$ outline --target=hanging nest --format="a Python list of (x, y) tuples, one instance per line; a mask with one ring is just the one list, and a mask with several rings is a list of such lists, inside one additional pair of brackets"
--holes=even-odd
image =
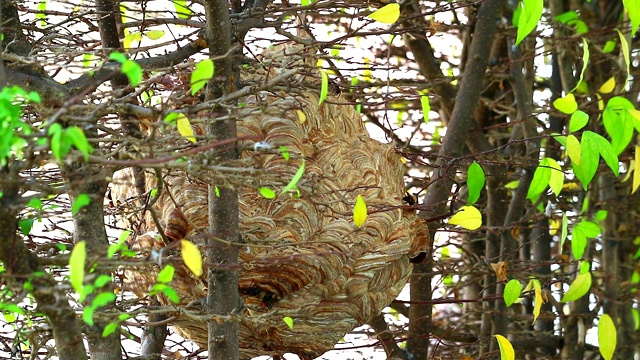
[[(245, 186), (236, 186), (239, 196), (240, 232), (245, 243), (240, 255), (239, 290), (246, 309), (240, 319), (240, 349), (242, 358), (291, 352), (306, 358), (314, 358), (331, 349), (345, 334), (374, 317), (396, 297), (407, 282), (412, 269), (410, 259), (425, 251), (428, 244), (427, 228), (414, 212), (403, 210), (403, 163), (393, 147), (371, 140), (358, 113), (349, 105), (338, 105), (340, 98), (331, 94), (319, 107), (319, 83), (315, 80), (315, 89), (296, 93), (289, 91), (260, 92), (243, 100), (246, 104), (238, 118), (238, 136), (256, 136), (272, 146), (272, 150), (244, 150), (241, 162), (260, 173), (245, 177)], [(163, 189), (160, 196), (152, 206), (167, 238), (172, 241), (186, 238), (203, 245), (202, 235), (208, 230), (207, 205), (207, 182), (223, 185), (202, 171), (186, 173), (182, 171), (166, 170), (162, 172)], [(148, 250), (165, 246), (151, 216), (137, 194), (131, 169), (123, 169), (113, 176), (112, 197), (132, 208), (128, 216), (123, 216), (125, 226), (142, 234), (130, 240), (131, 248)], [(206, 275), (198, 278), (183, 266), (177, 266), (173, 283), (183, 306), (206, 296)], [(206, 348), (207, 340), (207, 323), (182, 318), (171, 324), (178, 333)], [(128, 285), (140, 296), (145, 296), (156, 279), (157, 269), (127, 273)], [(282, 50), (262, 61), (282, 64), (250, 76), (257, 82), (276, 76), (280, 69), (291, 68), (293, 55), (282, 56)], [(297, 184), (297, 191), (279, 195), (274, 199), (267, 199), (258, 193), (258, 187), (268, 187), (279, 192), (294, 176), (304, 161), (304, 175)], [(369, 216), (361, 227), (353, 224), (354, 205), (358, 194), (365, 200)], [(288, 81), (292, 89), (300, 89), (310, 76), (298, 75)], [(147, 172), (147, 191), (157, 186), (156, 175)], [(291, 317), (295, 324), (290, 329), (283, 321), (283, 317)], [(287, 161), (278, 149), (285, 145), (290, 157)]]

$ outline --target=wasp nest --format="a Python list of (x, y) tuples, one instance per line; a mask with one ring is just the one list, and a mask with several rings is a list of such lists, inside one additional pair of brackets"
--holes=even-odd
[[(334, 104), (340, 100), (331, 94), (321, 106), (317, 90), (297, 92), (285, 91), (261, 92), (244, 100), (246, 104), (238, 118), (238, 136), (254, 136), (273, 146), (274, 150), (245, 151), (241, 156), (246, 165), (259, 171), (259, 175), (246, 176), (246, 186), (236, 186), (239, 195), (240, 231), (245, 242), (240, 256), (239, 289), (247, 310), (240, 320), (240, 348), (243, 359), (260, 355), (293, 352), (305, 358), (313, 358), (329, 350), (347, 333), (375, 316), (396, 297), (408, 280), (412, 267), (409, 260), (426, 249), (428, 238), (427, 228), (414, 213), (403, 209), (403, 163), (393, 147), (371, 140), (354, 106)], [(202, 175), (166, 170), (162, 173), (163, 191), (153, 206), (163, 230), (169, 240), (198, 239), (196, 235), (207, 231), (207, 186)], [(180, 296), (182, 306), (206, 296), (205, 275), (198, 279), (185, 268), (177, 267), (173, 285)], [(148, 249), (164, 246), (148, 213), (140, 219), (129, 217), (125, 224), (142, 235), (131, 240), (132, 248)], [(131, 169), (124, 169), (114, 175), (112, 195), (134, 207), (144, 208), (135, 197), (136, 192)], [(206, 348), (207, 324), (189, 319), (181, 319), (172, 324), (177, 332)], [(273, 199), (266, 199), (256, 190), (263, 185), (279, 190), (295, 175), (304, 161), (304, 175), (297, 184), (297, 192), (283, 194)], [(142, 271), (127, 273), (131, 287), (140, 295), (145, 295), (155, 280), (155, 272)], [(354, 202), (360, 194), (367, 204), (368, 216), (361, 227), (354, 226), (353, 219)], [(147, 191), (156, 186), (155, 176), (147, 172)], [(294, 328), (289, 328), (283, 321), (284, 316), (294, 319)], [(283, 145), (291, 156), (287, 161), (278, 150)], [(303, 83), (309, 77), (300, 75), (289, 81)], [(273, 68), (269, 72), (271, 78), (279, 72)]]

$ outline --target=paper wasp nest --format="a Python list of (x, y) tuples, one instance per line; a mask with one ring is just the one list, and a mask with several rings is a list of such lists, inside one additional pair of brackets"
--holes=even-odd
[[(240, 350), (243, 358), (268, 354), (296, 353), (304, 358), (316, 357), (329, 350), (347, 333), (375, 316), (396, 297), (408, 280), (412, 267), (408, 260), (427, 248), (428, 240), (427, 228), (412, 211), (402, 210), (404, 190), (402, 161), (393, 147), (371, 140), (354, 106), (331, 104), (342, 101), (332, 95), (319, 107), (318, 88), (300, 92), (261, 92), (243, 100), (246, 104), (238, 118), (238, 136), (254, 135), (275, 147), (269, 151), (245, 151), (242, 155), (245, 165), (259, 170), (259, 175), (246, 175), (246, 186), (238, 186), (240, 214), (240, 231), (246, 244), (242, 250), (239, 291), (247, 307), (240, 324)], [(172, 240), (195, 238), (207, 229), (207, 185), (196, 176), (179, 171), (164, 170), (162, 194), (153, 207), (167, 236)], [(205, 276), (196, 279), (185, 267), (177, 267), (172, 285), (181, 297), (181, 305), (206, 296)], [(141, 221), (139, 217), (129, 216), (123, 223), (142, 234), (129, 242), (134, 249), (145, 249), (165, 246), (152, 233), (157, 230), (148, 212)], [(140, 209), (145, 206), (136, 196), (131, 169), (125, 169), (114, 174), (112, 197), (126, 202), (128, 207)], [(183, 318), (171, 324), (178, 333), (206, 348), (207, 324)], [(299, 197), (294, 193), (283, 194), (273, 199), (265, 199), (256, 189), (265, 185), (279, 192), (298, 171), (304, 158), (305, 173), (298, 183)], [(127, 273), (130, 286), (141, 296), (147, 294), (156, 277), (157, 270)], [(361, 228), (353, 225), (353, 209), (358, 194), (366, 201), (368, 216)], [(254, 81), (264, 81), (267, 73), (271, 79), (279, 73), (279, 67), (273, 66), (271, 70), (252, 76)], [(153, 173), (147, 172), (147, 192), (157, 185)], [(278, 150), (280, 146), (286, 146), (291, 158), (287, 161)], [(289, 84), (313, 79), (297, 75)], [(295, 321), (291, 330), (282, 319), (288, 316)], [(275, 53), (272, 62), (282, 64), (282, 53)], [(302, 110), (306, 118), (303, 123), (296, 110)]]

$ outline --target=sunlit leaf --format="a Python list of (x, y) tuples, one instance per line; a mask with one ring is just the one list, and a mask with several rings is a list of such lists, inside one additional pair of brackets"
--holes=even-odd
[(616, 155), (620, 154), (625, 149), (632, 139), (634, 131), (634, 117), (626, 110), (631, 109), (635, 109), (633, 104), (625, 98), (620, 96), (610, 98), (602, 114), (602, 118), (605, 129), (611, 138), (611, 145)]
[(110, 322), (112, 323), (108, 323), (104, 328), (102, 333), (102, 337), (107, 337), (115, 332), (119, 326), (117, 322)]
[(290, 317), (284, 317), (283, 320), (287, 326), (291, 329), (293, 329), (294, 322), (292, 318)]
[(328, 78), (327, 74), (324, 70), (320, 69), (321, 75), (321, 90), (319, 100), (319, 104), (317, 105), (322, 105), (322, 104), (326, 99), (328, 92)]
[(571, 114), (578, 109), (578, 105), (573, 94), (569, 92), (565, 97), (556, 99), (553, 103), (553, 106), (558, 110), (566, 114)]
[(178, 18), (185, 19), (187, 19), (192, 16), (193, 12), (192, 11), (186, 4), (186, 0), (171, 0), (174, 4)]
[(294, 190), (297, 188), (297, 184), (302, 177), (304, 173), (305, 169), (305, 160), (303, 159), (299, 168), (294, 176), (281, 192), (281, 194), (283, 194), (289, 191)]
[(183, 239), (181, 242), (181, 251), (183, 260), (185, 264), (193, 274), (197, 276), (201, 276), (203, 272), (203, 262), (201, 253), (197, 246), (192, 242), (188, 240)]
[(591, 267), (591, 265), (589, 261), (580, 261), (579, 264), (578, 268), (579, 270), (579, 274), (585, 274), (589, 272)]
[(365, 201), (360, 194), (358, 195), (353, 209), (353, 220), (354, 224), (358, 227), (362, 226), (366, 219), (368, 214), (367, 211), (367, 207)]
[(390, 3), (368, 15), (367, 17), (376, 21), (387, 24), (391, 24), (395, 23), (398, 19), (400, 15), (400, 5), (397, 3)]
[(589, 62), (590, 54), (588, 44), (585, 38), (582, 38), (583, 51), (583, 55), (582, 59), (583, 61), (582, 68), (580, 74), (579, 79), (575, 87), (572, 91), (574, 91), (583, 80), (585, 71)]
[[(634, 168), (633, 178), (632, 193), (633, 195), (640, 185), (640, 169), (638, 169)], [(637, 167), (640, 162), (640, 147), (636, 146), (635, 147), (635, 160), (634, 167)]]
[[(630, 75), (631, 75), (630, 70), (630, 52), (629, 45), (625, 37), (620, 31), (618, 28), (615, 29), (618, 34), (621, 44), (621, 52), (622, 52), (626, 67), (625, 82), (622, 88), (626, 88)], [(630, 0), (626, 1), (631, 2), (634, 0), (628, 1)]]
[(618, 177), (620, 168), (619, 169), (618, 157), (609, 141), (602, 136), (594, 132), (587, 131), (583, 134), (583, 138), (585, 137), (595, 144), (600, 154), (614, 174), (614, 175)]
[(569, 127), (569, 131), (572, 132), (578, 131), (587, 125), (589, 119), (589, 115), (584, 112), (580, 110), (576, 110), (571, 116)]
[(122, 65), (121, 69), (122, 73), (126, 75), (130, 82), (133, 87), (137, 86), (140, 82), (142, 78), (142, 73), (143, 75), (142, 69), (138, 63), (132, 60), (126, 60)]
[(70, 275), (70, 282), (72, 286), (77, 293), (82, 294), (84, 289), (84, 285), (83, 284), (85, 271), (86, 249), (86, 241), (80, 241), (76, 243), (72, 251), (69, 259)]
[(69, 140), (83, 155), (85, 161), (88, 161), (89, 154), (93, 153), (94, 149), (90, 144), (87, 139), (82, 129), (76, 126), (69, 126), (65, 131), (66, 136)]
[(548, 158), (543, 158), (540, 163), (536, 169), (527, 194), (527, 199), (534, 199), (540, 196), (540, 195), (546, 188), (549, 184), (549, 179), (550, 181), (552, 171), (549, 166)]
[(72, 207), (71, 211), (74, 216), (82, 207), (84, 207), (90, 204), (91, 199), (90, 198), (87, 194), (82, 193), (77, 196), (72, 206)]
[(560, 195), (564, 182), (564, 174), (560, 166), (557, 161), (551, 158), (544, 158), (546, 165), (550, 167), (550, 176), (548, 184), (551, 189), (556, 196)]
[(165, 33), (163, 30), (151, 30), (146, 32), (143, 34), (149, 38), (149, 39), (153, 40), (157, 40), (163, 37)]
[(196, 139), (194, 135), (194, 132), (192, 128), (189, 120), (184, 113), (179, 113), (176, 122), (177, 129), (180, 134), (188, 140), (195, 143)]
[(568, 235), (568, 221), (567, 217), (566, 212), (563, 212), (562, 223), (559, 253), (562, 253), (563, 246), (566, 239)]
[(617, 344), (617, 331), (614, 322), (608, 314), (601, 314), (598, 325), (598, 336), (599, 350), (604, 360), (612, 360)]
[(517, 37), (515, 45), (517, 46), (521, 41), (535, 29), (538, 23), (541, 18), (543, 10), (543, 0), (523, 0), (522, 3), (523, 5), (518, 21)]
[(423, 119), (425, 123), (428, 123), (429, 119), (429, 113), (431, 109), (430, 102), (430, 100), (426, 93), (420, 92), (419, 91), (422, 111), (423, 115)]
[(605, 43), (605, 44), (602, 51), (606, 54), (609, 53), (610, 53), (615, 49), (617, 42), (614, 40), (610, 40)]
[(507, 307), (511, 306), (520, 296), (522, 291), (522, 284), (517, 279), (512, 279), (505, 285), (503, 297)]
[(582, 149), (579, 140), (575, 136), (570, 134), (566, 138), (566, 143), (565, 148), (566, 146), (567, 153), (572, 162), (576, 165), (580, 165), (581, 157), (581, 153)]
[(268, 199), (272, 199), (275, 198), (276, 194), (275, 193), (272, 189), (266, 187), (262, 187), (258, 189), (260, 190), (259, 191), (262, 196)]
[(175, 272), (175, 268), (171, 265), (167, 265), (158, 273), (157, 277), (157, 281), (160, 283), (165, 283), (167, 284), (171, 282), (173, 278)]
[(479, 228), (482, 224), (482, 216), (479, 210), (472, 206), (462, 206), (460, 210), (449, 219), (449, 224), (454, 225), (458, 225), (466, 229), (471, 230), (475, 230)]
[(561, 302), (569, 302), (574, 301), (580, 298), (586, 294), (589, 290), (591, 286), (592, 280), (591, 273), (589, 272), (587, 273), (578, 275), (567, 291), (562, 298)]
[(599, 164), (599, 151), (597, 147), (598, 145), (591, 134), (596, 134), (589, 131), (585, 131), (582, 136), (580, 162), (579, 164), (571, 163), (575, 174), (582, 183), (584, 187), (587, 187), (595, 175)]
[(141, 32), (135, 31), (137, 32), (130, 33), (125, 36), (123, 40), (123, 45), (124, 49), (130, 49), (131, 47), (132, 42), (137, 41), (135, 42), (140, 42), (142, 39), (143, 34)]
[(640, 3), (636, 0), (622, 0), (623, 4), (631, 22), (631, 37), (633, 38), (635, 35), (637, 30), (640, 25)]
[(478, 199), (483, 188), (485, 183), (485, 175), (483, 170), (481, 166), (474, 161), (469, 167), (467, 175), (468, 197), (467, 202), (471, 204), (475, 203)]
[(111, 291), (105, 291), (107, 292), (102, 292), (97, 295), (96, 296), (92, 302), (92, 306), (96, 308), (102, 307), (107, 305), (111, 303), (116, 300), (116, 295)]
[(543, 300), (541, 286), (539, 280), (535, 279), (532, 279), (531, 282), (533, 283), (534, 295), (534, 306), (533, 313), (534, 317), (533, 324), (536, 321), (540, 313), (542, 305), (544, 301)]
[(496, 334), (495, 337), (498, 342), (500, 351), (500, 359), (503, 360), (515, 360), (515, 353), (513, 347), (509, 341), (508, 339), (501, 335)]
[(215, 68), (214, 62), (210, 59), (205, 59), (196, 64), (195, 68), (191, 75), (191, 95), (194, 95), (205, 86), (208, 81), (212, 78), (214, 74)]
[(598, 92), (602, 94), (607, 94), (612, 92), (615, 88), (616, 83), (614, 77), (610, 77), (599, 89)]

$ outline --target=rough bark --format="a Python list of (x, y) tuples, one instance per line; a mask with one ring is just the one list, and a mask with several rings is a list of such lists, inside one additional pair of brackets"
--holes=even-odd
[[(217, 267), (208, 269), (208, 291), (206, 305), (207, 313), (228, 315), (241, 304), (238, 292), (238, 274), (233, 265), (238, 265), (239, 246), (229, 245), (239, 242), (238, 224), (239, 220), (238, 195), (234, 188), (223, 185), (209, 184), (209, 226), (211, 235), (207, 240), (206, 259)], [(211, 56), (220, 56), (229, 55), (231, 48), (231, 27), (227, 0), (206, 0), (205, 5), (206, 27), (206, 35)], [(230, 321), (221, 323), (214, 321), (209, 321), (209, 359), (237, 359), (239, 355), (238, 334), (238, 324)], [(232, 61), (228, 56), (215, 61), (216, 74), (207, 85), (206, 100), (210, 100), (232, 92), (235, 79), (232, 73)], [(218, 141), (237, 137), (235, 119), (220, 121), (213, 118), (206, 132)], [(219, 161), (238, 158), (234, 143), (221, 150)], [(223, 109), (219, 108), (214, 110), (219, 115), (224, 114)], [(227, 242), (221, 244), (220, 239)]]

